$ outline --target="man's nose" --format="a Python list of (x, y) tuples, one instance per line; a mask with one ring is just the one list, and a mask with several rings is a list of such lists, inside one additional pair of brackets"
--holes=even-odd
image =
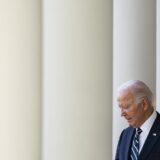
[(121, 109), (121, 116), (125, 116), (126, 114), (125, 110), (122, 108)]

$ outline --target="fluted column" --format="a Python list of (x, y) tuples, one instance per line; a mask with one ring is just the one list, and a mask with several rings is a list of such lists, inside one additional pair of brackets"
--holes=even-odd
[(121, 130), (127, 126), (127, 124), (120, 116), (120, 111), (117, 105), (116, 98), (116, 90), (119, 85), (128, 80), (133, 79), (139, 79), (144, 81), (150, 86), (154, 93), (156, 92), (156, 1), (136, 0), (129, 0), (131, 1), (125, 0), (121, 1), (117, 0), (114, 0), (114, 22), (113, 24), (114, 28), (113, 47), (114, 45), (113, 62), (113, 107), (114, 105), (113, 114), (113, 155), (115, 155), (115, 150), (119, 136)]
[(41, 67), (40, 62), (41, 62), (40, 27), (41, 24), (40, 19), (40, 1), (36, 0), (1, 0), (0, 3), (0, 160), (40, 160), (40, 150), (41, 146), (40, 139), (40, 130), (41, 88), (41, 73), (40, 69)]
[(43, 32), (44, 42), (44, 66), (43, 70), (44, 102), (43, 106), (44, 110), (43, 115), (43, 160), (111, 160), (112, 140), (112, 1), (110, 0), (102, 1), (104, 0), (83, 0), (79, 1), (75, 0), (44, 0), (43, 16), (44, 28)]

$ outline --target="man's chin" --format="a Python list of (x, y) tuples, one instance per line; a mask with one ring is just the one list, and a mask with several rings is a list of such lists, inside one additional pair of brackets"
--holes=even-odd
[(130, 127), (131, 127), (135, 128), (133, 124), (132, 123), (128, 123)]
[(129, 124), (129, 126), (133, 128), (138, 128), (132, 124)]

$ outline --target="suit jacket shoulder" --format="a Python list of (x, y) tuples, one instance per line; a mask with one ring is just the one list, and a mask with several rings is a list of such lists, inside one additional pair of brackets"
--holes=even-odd
[(153, 124), (153, 125), (145, 142), (141, 152), (139, 156), (139, 160), (160, 160), (160, 115), (157, 111), (157, 117), (154, 123)]
[(127, 127), (129, 128), (124, 129), (121, 134), (119, 140), (117, 147), (116, 155), (115, 160), (128, 160), (130, 149), (131, 144), (133, 136), (135, 132), (135, 129), (131, 127)]

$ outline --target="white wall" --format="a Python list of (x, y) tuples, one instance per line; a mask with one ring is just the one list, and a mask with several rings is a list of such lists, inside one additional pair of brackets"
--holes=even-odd
[(113, 107), (114, 105), (113, 114), (113, 155), (115, 155), (115, 151), (118, 139), (121, 132), (127, 125), (126, 121), (120, 117), (120, 111), (117, 105), (116, 98), (116, 91), (119, 85), (128, 80), (133, 79), (139, 79), (144, 81), (150, 86), (154, 93), (156, 93), (156, 5), (155, 1), (137, 0), (130, 0), (132, 1), (125, 0), (121, 1), (117, 0), (114, 0), (114, 21), (113, 26), (114, 30), (113, 43)]
[(44, 98), (43, 105), (43, 160), (111, 160), (112, 130), (112, 49), (112, 1), (94, 0), (96, 1), (88, 0), (89, 1), (83, 0), (79, 1), (71, 0), (66, 1), (64, 0), (45, 0), (43, 3), (43, 32), (44, 42), (43, 73), (43, 94)]
[(36, 0), (17, 0), (11, 1), (1, 0), (0, 3), (0, 160), (40, 160), (40, 122), (41, 88), (40, 59), (40, 1)]

